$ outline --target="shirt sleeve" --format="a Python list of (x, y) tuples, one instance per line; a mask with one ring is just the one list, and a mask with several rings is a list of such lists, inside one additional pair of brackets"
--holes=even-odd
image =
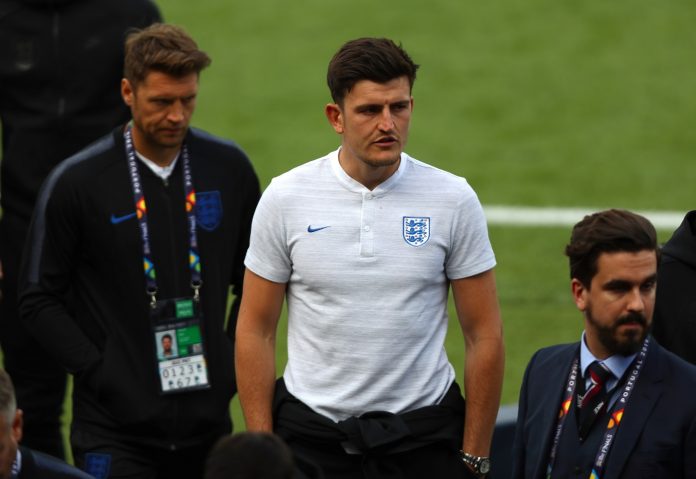
[(292, 270), (292, 264), (290, 258), (283, 212), (277, 189), (277, 183), (274, 179), (264, 192), (259, 203), (253, 218), (251, 231), (250, 244), (245, 260), (246, 267), (258, 275), (270, 281), (281, 283), (285, 283), (289, 281)]
[(446, 260), (446, 273), (449, 279), (460, 279), (476, 275), (492, 269), (496, 264), (495, 256), (489, 239), (486, 221), (483, 209), (476, 194), (466, 182), (466, 187), (454, 214), (453, 224), (450, 241), (451, 247)]

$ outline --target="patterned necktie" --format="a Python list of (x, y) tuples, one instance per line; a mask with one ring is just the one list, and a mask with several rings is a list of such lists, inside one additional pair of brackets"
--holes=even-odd
[(586, 438), (597, 416), (602, 414), (605, 410), (608, 397), (606, 386), (606, 381), (610, 379), (614, 375), (604, 365), (594, 360), (588, 367), (588, 373), (590, 377), (591, 384), (583, 396), (578, 398), (579, 408), (579, 434), (581, 439)]

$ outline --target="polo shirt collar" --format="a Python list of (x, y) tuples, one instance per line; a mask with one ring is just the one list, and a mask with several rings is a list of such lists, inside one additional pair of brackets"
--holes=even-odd
[(339, 159), (340, 148), (328, 155), (334, 174), (339, 182), (347, 189), (352, 192), (361, 194), (370, 193), (374, 196), (380, 196), (385, 194), (392, 189), (398, 184), (404, 173), (409, 166), (408, 155), (402, 152), (400, 158), (399, 168), (387, 179), (372, 190), (370, 190), (362, 184), (351, 177), (347, 174), (340, 164)]

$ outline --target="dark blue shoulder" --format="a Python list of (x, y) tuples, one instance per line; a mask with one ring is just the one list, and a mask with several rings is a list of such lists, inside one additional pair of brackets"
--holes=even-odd
[(648, 355), (654, 355), (656, 359), (667, 372), (679, 378), (682, 383), (689, 383), (696, 386), (696, 365), (689, 362), (660, 345), (654, 337), (651, 338)]
[(67, 172), (79, 167), (94, 158), (102, 155), (115, 147), (115, 133), (111, 133), (101, 138), (78, 152), (59, 163), (49, 174), (42, 185), (37, 198), (36, 209), (40, 210), (45, 208), (49, 197), (51, 196), (56, 184)]
[(22, 454), (22, 471), (20, 475), (21, 479), (94, 479), (94, 477), (68, 464), (61, 460), (37, 451), (22, 447), (20, 450)]
[(538, 350), (535, 356), (537, 356), (541, 359), (553, 358), (552, 359), (571, 357), (579, 352), (579, 345), (578, 341), (573, 343), (568, 343), (549, 346)]
[(59, 163), (52, 171), (47, 178), (46, 183), (50, 183), (64, 174), (68, 170), (75, 166), (85, 162), (90, 159), (100, 155), (112, 149), (115, 145), (114, 135), (110, 133), (97, 140), (83, 149)]
[(256, 177), (252, 163), (248, 156), (238, 144), (231, 140), (221, 138), (199, 129), (191, 127), (186, 140), (190, 153), (193, 162), (200, 161), (207, 164), (207, 168), (211, 171), (233, 171), (235, 176), (248, 179)]
[(570, 367), (573, 357), (579, 354), (579, 342), (555, 345), (543, 348), (537, 351), (530, 360), (528, 367), (541, 368), (544, 370), (554, 369), (557, 367)]
[(195, 142), (200, 141), (219, 146), (233, 149), (238, 151), (243, 154), (244, 153), (241, 147), (234, 141), (216, 136), (208, 132), (194, 127), (189, 127), (189, 140)]

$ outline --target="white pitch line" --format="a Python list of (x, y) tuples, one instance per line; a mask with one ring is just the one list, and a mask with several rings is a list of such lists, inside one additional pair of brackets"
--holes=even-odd
[[(602, 210), (593, 208), (565, 208), (543, 207), (521, 207), (497, 205), (483, 205), (488, 224), (495, 225), (518, 226), (572, 226), (581, 220), (584, 216)], [(657, 229), (666, 230), (675, 230), (681, 223), (687, 212), (667, 211), (634, 211), (649, 219)]]

